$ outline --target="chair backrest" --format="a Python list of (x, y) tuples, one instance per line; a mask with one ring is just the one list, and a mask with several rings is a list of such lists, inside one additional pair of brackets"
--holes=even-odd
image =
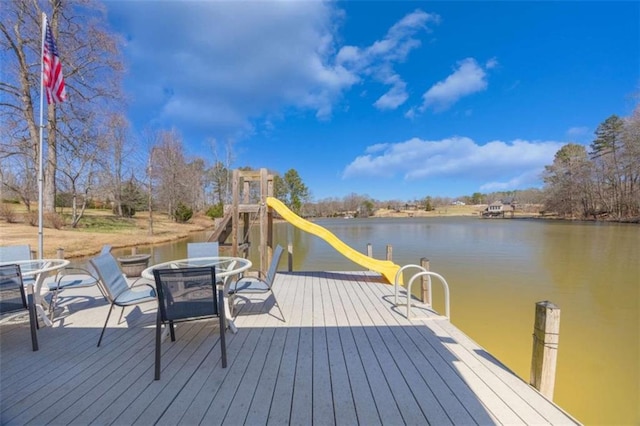
[(26, 244), (24, 245), (20, 245), (0, 246), (0, 262), (22, 261), (27, 260), (32, 260), (30, 245)]
[(162, 322), (188, 320), (219, 315), (218, 300), (215, 282), (215, 267), (193, 267), (189, 268), (167, 269), (155, 269), (154, 273), (160, 314)]
[(194, 243), (187, 243), (187, 257), (190, 258), (213, 257), (217, 257), (219, 254), (219, 242), (198, 242)]
[(270, 288), (276, 275), (279, 262), (282, 254), (284, 250), (282, 246), (277, 245), (273, 253), (272, 259), (268, 270), (266, 275), (265, 280), (268, 284)]
[(27, 302), (24, 289), (20, 267), (14, 264), (0, 265), (0, 313), (10, 312), (27, 309)]
[(120, 294), (129, 289), (128, 283), (119, 265), (116, 260), (110, 252), (104, 252), (89, 260), (91, 264), (98, 274), (99, 280), (99, 285), (101, 285), (107, 298), (112, 303)]

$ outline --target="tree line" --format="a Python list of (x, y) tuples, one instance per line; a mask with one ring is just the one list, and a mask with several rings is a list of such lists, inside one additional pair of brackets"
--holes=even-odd
[[(223, 206), (231, 200), (231, 173), (235, 160), (232, 141), (222, 144), (211, 138), (204, 156), (187, 156), (181, 134), (177, 129), (145, 129), (135, 135), (123, 112), (127, 106), (121, 89), (124, 67), (120, 53), (123, 41), (107, 29), (104, 6), (97, 1), (67, 2), (60, 0), (16, 0), (4, 2), (0, 22), (0, 59), (5, 71), (0, 86), (0, 199), (18, 201), (32, 214), (37, 208), (38, 191), (39, 127), (37, 117), (40, 92), (40, 55), (41, 13), (45, 11), (58, 44), (69, 101), (45, 106), (43, 207), (45, 216), (52, 220), (62, 211), (67, 211), (71, 227), (79, 225), (86, 209), (90, 207), (110, 208), (117, 216), (132, 216), (141, 211), (162, 211), (177, 221), (186, 220), (195, 212), (204, 212), (213, 217), (222, 215)], [(296, 169), (292, 168), (281, 175), (275, 170), (274, 194), (294, 211), (305, 216), (333, 216), (348, 213), (365, 217), (382, 208), (400, 209), (409, 207), (429, 210), (458, 201), (468, 204), (487, 204), (498, 199), (515, 198), (521, 203), (544, 204), (544, 209), (571, 218), (606, 217), (620, 220), (639, 216), (640, 132), (640, 113), (637, 108), (630, 118), (611, 116), (600, 125), (589, 151), (582, 145), (571, 143), (562, 147), (544, 173), (545, 188), (486, 194), (479, 193), (455, 198), (425, 196), (411, 200), (376, 200), (366, 195), (353, 193), (341, 198), (315, 200)]]
[(595, 132), (595, 137), (588, 150), (585, 146), (574, 143), (565, 144), (556, 154), (553, 163), (545, 168), (544, 177), (545, 208), (567, 218), (627, 220), (640, 220), (640, 105), (629, 117), (623, 118), (613, 115), (609, 117), (600, 124)]

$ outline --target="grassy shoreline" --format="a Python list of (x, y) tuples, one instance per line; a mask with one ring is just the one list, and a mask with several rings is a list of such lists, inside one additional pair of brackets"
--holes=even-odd
[[(130, 219), (117, 218), (109, 210), (92, 210), (87, 212), (80, 228), (63, 227), (63, 229), (43, 228), (44, 257), (52, 258), (57, 256), (58, 249), (63, 248), (65, 258), (73, 258), (90, 256), (99, 252), (104, 245), (111, 245), (114, 249), (165, 243), (186, 238), (193, 233), (215, 229), (215, 221), (204, 215), (195, 215), (189, 223), (181, 224), (170, 220), (165, 214), (153, 213), (153, 236), (149, 232), (149, 216), (140, 215)], [(422, 210), (399, 210), (379, 209), (373, 217), (388, 218), (416, 218), (458, 216), (479, 217), (486, 206), (444, 206), (429, 212)], [(38, 250), (38, 227), (28, 224), (25, 214), (17, 214), (14, 224), (0, 220), (0, 245), (30, 244), (32, 250)], [(524, 219), (563, 220), (547, 216), (542, 216), (535, 212), (517, 212), (514, 218)]]
[[(99, 252), (104, 245), (110, 245), (114, 248), (122, 248), (170, 242), (188, 237), (191, 233), (215, 229), (215, 222), (207, 216), (196, 216), (188, 223), (182, 224), (172, 221), (165, 215), (154, 213), (153, 222), (153, 234), (149, 235), (149, 217), (135, 217), (131, 219), (125, 219), (117, 218), (109, 212), (103, 211), (94, 211), (89, 214), (91, 225), (77, 228), (64, 227), (60, 229), (48, 228), (43, 229), (44, 258), (56, 258), (59, 247), (63, 249), (65, 258), (73, 258), (90, 256)], [(11, 223), (4, 221), (0, 223), (0, 244), (5, 245), (30, 244), (32, 250), (38, 250), (38, 227), (22, 221)]]
[[(87, 210), (79, 228), (63, 227), (59, 229), (45, 227), (43, 231), (44, 257), (51, 258), (57, 256), (58, 249), (63, 248), (65, 258), (73, 258), (90, 256), (99, 252), (106, 243), (114, 248), (123, 248), (164, 243), (186, 238), (192, 233), (215, 229), (215, 221), (203, 215), (196, 215), (188, 223), (182, 224), (174, 222), (165, 215), (158, 213), (153, 214), (153, 236), (149, 232), (149, 218), (142, 213), (130, 218), (118, 218), (108, 210)], [(0, 221), (1, 245), (29, 244), (32, 250), (38, 250), (38, 227), (30, 224), (25, 211), (16, 209), (15, 222)], [(452, 216), (479, 216), (484, 206), (446, 206), (430, 212), (419, 210), (404, 210), (400, 211), (383, 209), (378, 210), (375, 217), (429, 217)]]

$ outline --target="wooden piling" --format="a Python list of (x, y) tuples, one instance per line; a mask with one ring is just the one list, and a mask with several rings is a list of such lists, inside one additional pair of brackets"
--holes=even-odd
[(560, 308), (551, 302), (546, 301), (536, 303), (534, 328), (533, 337), (533, 348), (531, 369), (530, 384), (538, 390), (549, 399), (552, 400), (554, 391), (556, 370), (557, 356), (559, 337), (560, 313)]
[[(431, 289), (428, 284), (429, 276), (421, 276), (421, 299), (423, 303), (427, 303), (431, 304)], [(420, 258), (420, 266), (424, 268), (428, 271), (430, 270), (430, 262), (428, 258)]]
[(57, 250), (56, 254), (58, 259), (64, 259), (64, 248), (57, 248)]
[(268, 213), (268, 209), (266, 203), (266, 199), (268, 195), (267, 190), (268, 173), (266, 168), (261, 168), (259, 177), (260, 179), (260, 206), (259, 211), (260, 237), (260, 248), (259, 252), (260, 258), (260, 271), (266, 274), (268, 268), (270, 263), (273, 249), (272, 244), (272, 239), (269, 232)]
[(386, 260), (391, 261), (392, 261), (392, 259), (393, 249), (391, 245), (387, 245), (386, 248)]
[(238, 169), (233, 169), (232, 188), (232, 252), (232, 256), (238, 256), (238, 235), (239, 227), (238, 225), (240, 216), (239, 209), (239, 182), (240, 174)]

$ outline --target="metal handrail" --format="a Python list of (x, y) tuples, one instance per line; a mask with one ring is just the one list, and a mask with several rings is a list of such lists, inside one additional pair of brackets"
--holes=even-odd
[(407, 285), (407, 319), (411, 319), (411, 291), (413, 283), (417, 278), (427, 277), (429, 299), (428, 306), (431, 307), (431, 278), (432, 276), (438, 279), (442, 284), (444, 288), (445, 304), (445, 318), (450, 320), (450, 293), (448, 284), (444, 277), (439, 274), (427, 270), (423, 267), (418, 265), (404, 265), (397, 273), (394, 281), (395, 291), (395, 305), (398, 305), (399, 277), (403, 270), (412, 268), (422, 270), (412, 276)]
[[(395, 295), (394, 304), (397, 305), (399, 304), (398, 299), (399, 288), (401, 287), (400, 282), (401, 275), (403, 271), (411, 268), (418, 269), (426, 273), (427, 269), (419, 265), (412, 264), (408, 264), (400, 268), (397, 272), (395, 276), (394, 282), (395, 290)], [(428, 279), (428, 290), (429, 300), (427, 303), (430, 307), (432, 302), (431, 297), (431, 281), (429, 276)]]

